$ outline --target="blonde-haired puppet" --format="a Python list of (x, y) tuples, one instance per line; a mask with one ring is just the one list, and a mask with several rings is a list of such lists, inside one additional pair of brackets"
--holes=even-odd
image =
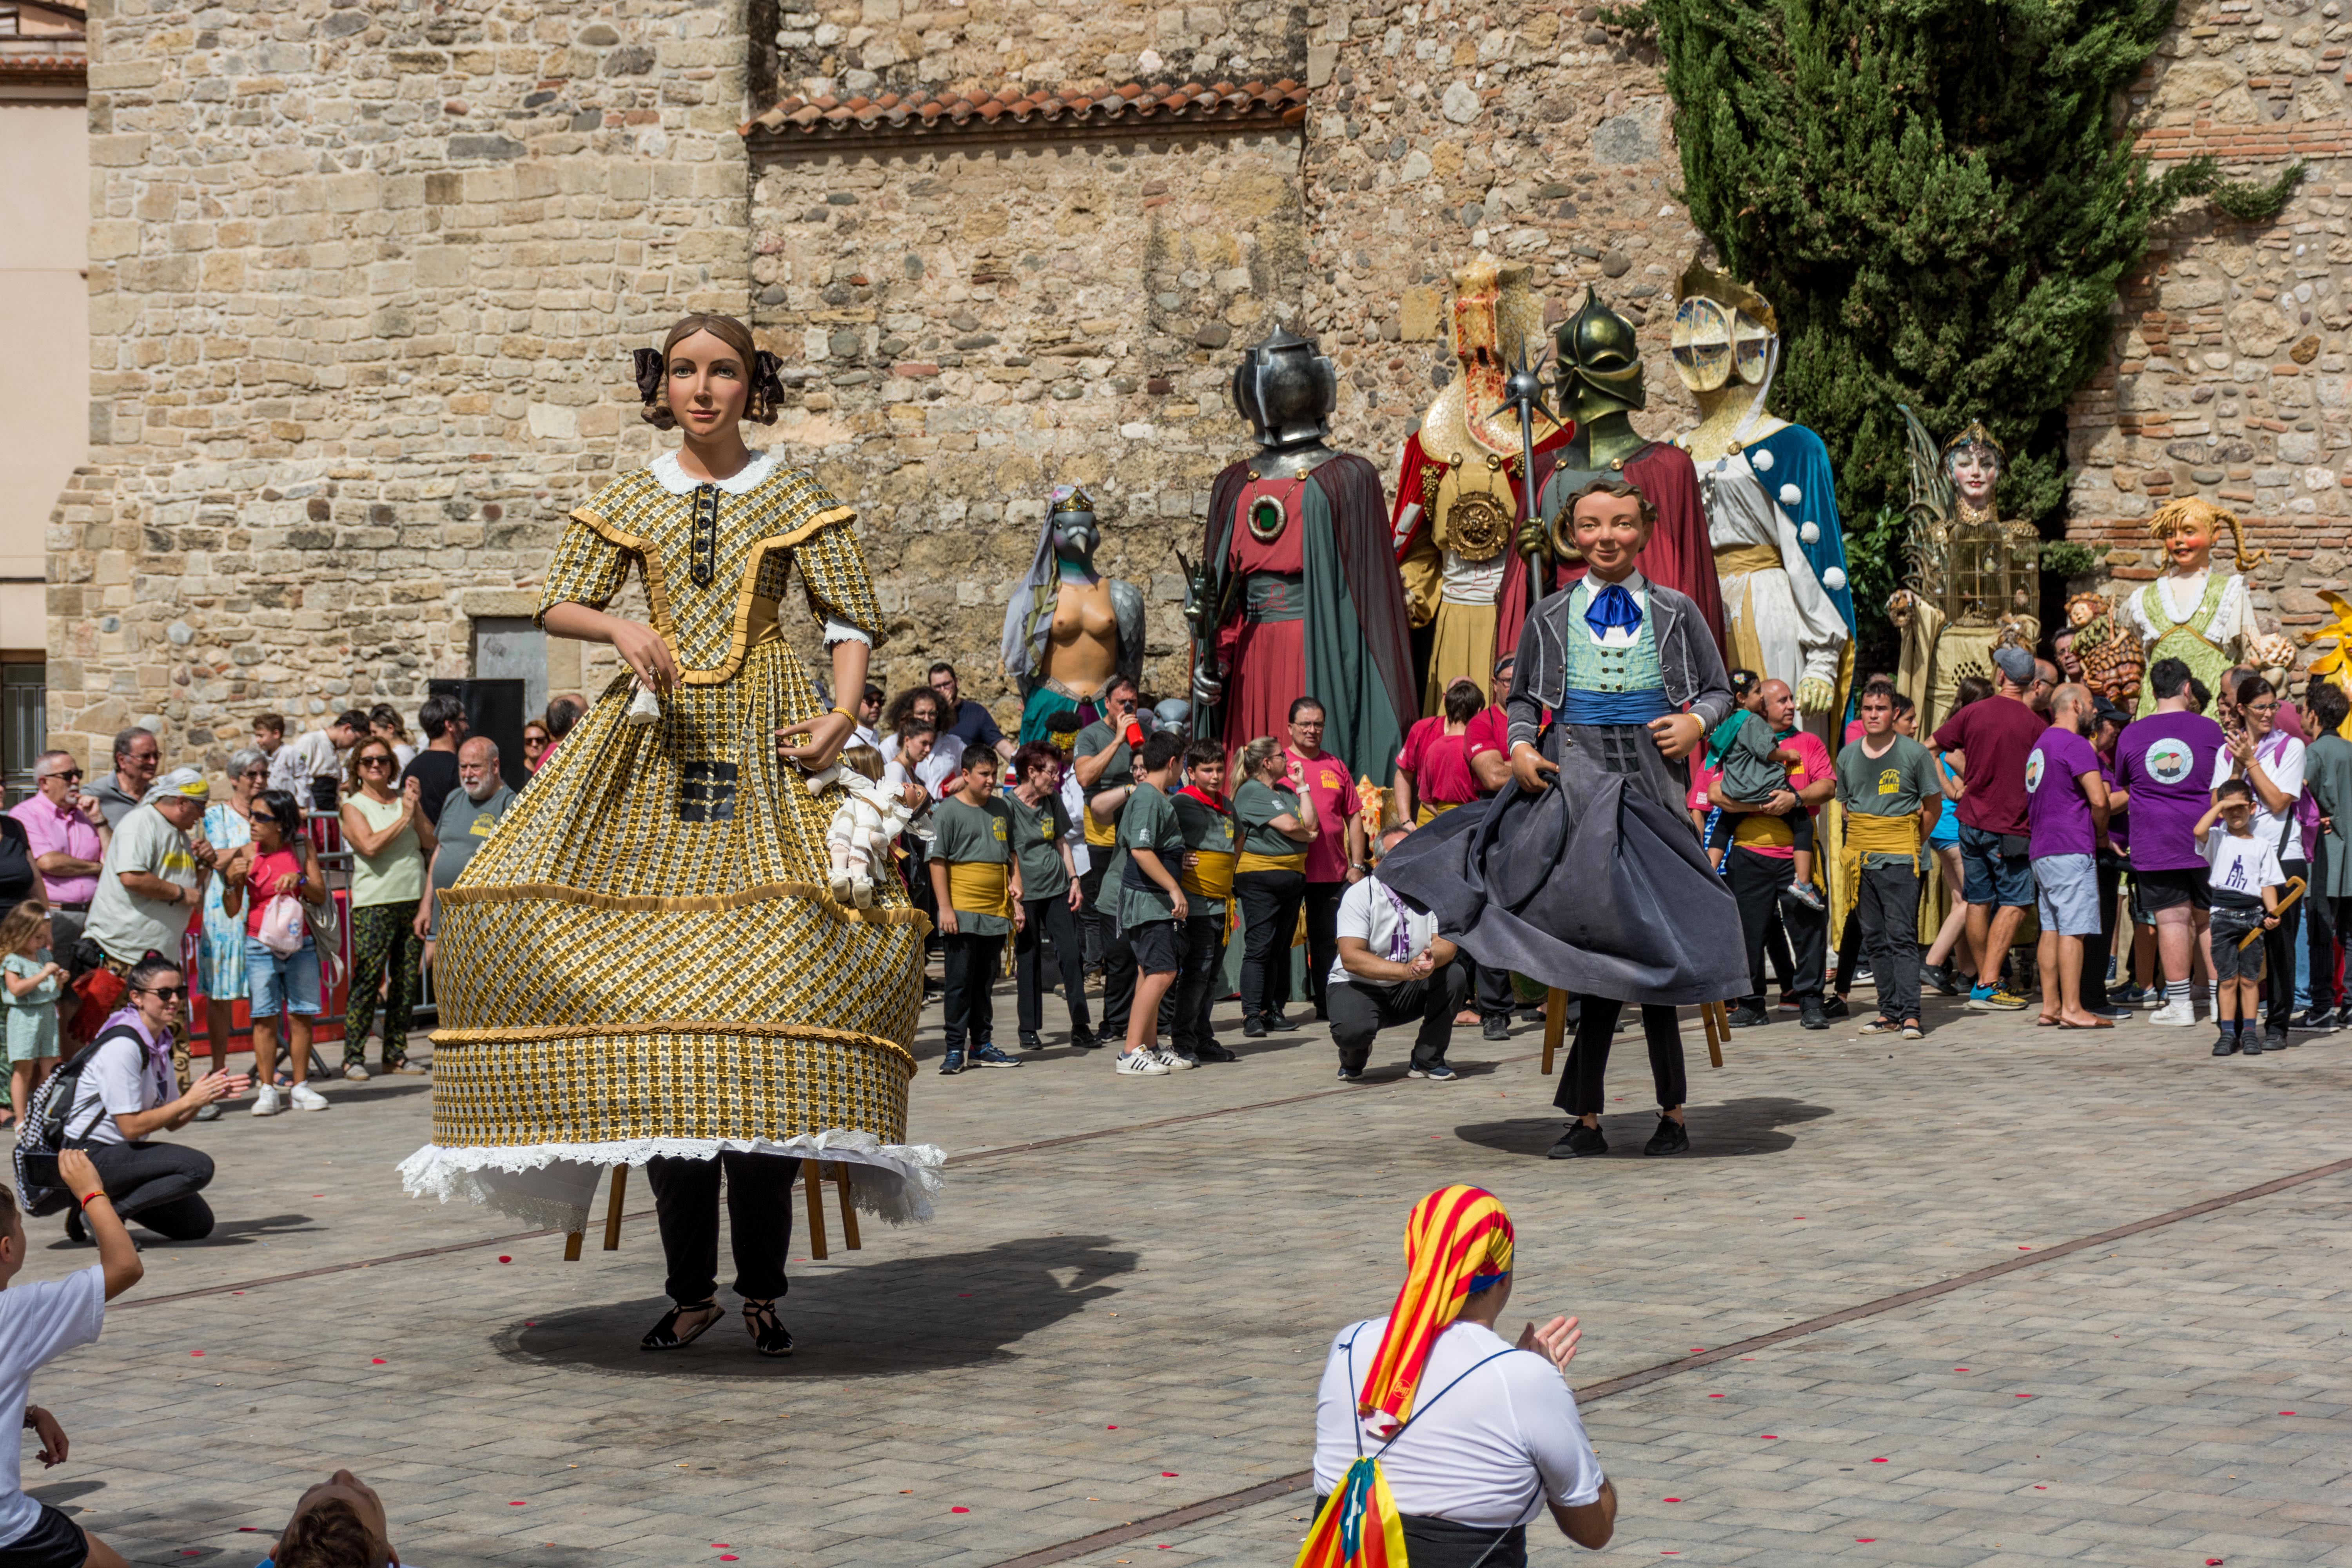
[[(2141, 640), (2146, 668), (2167, 658), (2179, 658), (2204, 686), (2216, 689), (2229, 669), (2242, 662), (2276, 675), (2294, 662), (2294, 644), (2277, 633), (2262, 633), (2252, 609), (2250, 586), (2241, 573), (2216, 571), (2211, 563), (2212, 545), (2223, 526), (2232, 534), (2237, 564), (2245, 569), (2266, 560), (2268, 552), (2248, 549), (2242, 523), (2235, 515), (2195, 496), (2170, 502), (2150, 517), (2147, 531), (2165, 558), (2165, 570), (2158, 578), (2129, 595), (2121, 605), (2124, 617)], [(2143, 675), (2137, 712), (2141, 717), (2154, 710), (2154, 699)]]
[(812, 795), (839, 782), (848, 793), (829, 821), (825, 835), (830, 858), (829, 890), (836, 902), (863, 910), (875, 906), (877, 879), (889, 866), (893, 840), (910, 827), (918, 810), (881, 782), (882, 761), (876, 749), (861, 745), (846, 748), (835, 764), (807, 780)]

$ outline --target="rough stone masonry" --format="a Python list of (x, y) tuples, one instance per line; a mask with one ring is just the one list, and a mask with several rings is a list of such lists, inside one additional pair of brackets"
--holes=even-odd
[[(1175, 552), (1192, 549), (1209, 476), (1248, 446), (1224, 392), (1234, 351), (1280, 321), (1318, 334), (1342, 371), (1339, 439), (1391, 474), (1402, 440), (1449, 367), (1449, 272), (1479, 250), (1533, 263), (1554, 320), (1591, 284), (1643, 327), (1654, 436), (1682, 428), (1690, 412), (1664, 354), (1674, 276), (1697, 242), (1679, 202), (1671, 113), (1654, 56), (1591, 6), (1529, 0), (1066, 6), (995, 0), (924, 9), (902, 0), (794, 9), (792, 0), (284, 0), (226, 9), (100, 0), (91, 8), (91, 460), (60, 499), (50, 533), (50, 730), (88, 760), (133, 720), (217, 764), (258, 710), (322, 716), (379, 697), (413, 710), (429, 677), (468, 674), (475, 618), (525, 613), (564, 511), (656, 445), (635, 413), (626, 354), (688, 309), (740, 312), (791, 366), (792, 404), (772, 433), (855, 503), (891, 625), (877, 677), (896, 687), (943, 657), (1006, 719), (1013, 710), (994, 659), (1003, 593), (1028, 559), (1049, 485), (1086, 482), (1104, 500), (1107, 565), (1150, 597), (1150, 683), (1180, 691), (1185, 661)], [(2342, 565), (2346, 424), (2339, 184), (2344, 60), (2336, 5), (2189, 4), (2125, 114), (2159, 157), (2218, 149), (2242, 174), (2305, 156), (2312, 175), (2279, 222), (2259, 230), (2199, 216), (2175, 221), (2119, 320), (2116, 369), (2074, 409), (2075, 537), (2122, 543), (2151, 496), (2200, 487), (2243, 510), (2281, 552), (2263, 578), (2280, 609), (2307, 624)], [(1123, 85), (1262, 86), (1249, 110), (1080, 134), (1060, 110), (934, 118), (919, 132), (803, 133), (755, 120), (776, 101), (1099, 95)], [(550, 685), (599, 688), (615, 666), (560, 644)]]

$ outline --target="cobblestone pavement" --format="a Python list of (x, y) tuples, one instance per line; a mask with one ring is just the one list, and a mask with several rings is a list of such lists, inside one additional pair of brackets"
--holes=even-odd
[[(485, 1210), (405, 1199), (390, 1167), (428, 1137), (428, 1092), (418, 1079), (333, 1085), (331, 1112), (226, 1120), (181, 1134), (217, 1156), (220, 1234), (203, 1246), (149, 1242), (147, 1280), (112, 1311), (105, 1337), (35, 1382), (74, 1437), (71, 1463), (27, 1480), (139, 1563), (249, 1564), (309, 1478), (346, 1463), (383, 1488), (404, 1558), (421, 1565), (994, 1564), (1303, 1471), (1320, 1356), (1338, 1326), (1386, 1309), (1410, 1203), (1447, 1180), (1485, 1184), (1509, 1204), (1521, 1236), (1514, 1318), (1569, 1310), (1585, 1321), (1581, 1388), (2351, 1157), (2352, 1036), (2322, 1037), (2281, 1056), (2214, 1061), (2201, 1029), (2069, 1033), (1943, 1005), (1912, 1047), (1776, 1025), (1733, 1037), (1725, 1069), (1711, 1073), (1694, 1019), (1690, 1157), (1646, 1161), (1648, 1079), (1636, 1031), (1619, 1037), (1608, 1159), (1555, 1164), (1542, 1156), (1559, 1128), (1527, 1026), (1503, 1045), (1457, 1032), (1454, 1084), (1404, 1080), (1405, 1034), (1382, 1037), (1373, 1083), (1341, 1087), (1321, 1030), (1235, 1046), (1244, 1061), (1155, 1080), (1115, 1079), (1109, 1058), (1050, 1049), (1021, 1069), (938, 1078), (935, 1007), (914, 1095), (914, 1134), (954, 1154), (938, 1220), (796, 1266), (785, 1315), (802, 1347), (788, 1363), (755, 1358), (732, 1318), (685, 1352), (649, 1357), (635, 1342), (663, 1308), (650, 1214), (581, 1261)], [(2352, 1288), (2352, 1173), (2334, 1174), (1587, 1402), (1587, 1421), (1625, 1504), (1610, 1560), (1748, 1564), (2310, 1562), (2352, 1559), (2344, 1303)], [(1072, 1558), (1088, 1563), (1288, 1563), (1310, 1499), (1298, 1492)], [(50, 1277), (89, 1261), (37, 1221), (29, 1277)], [(1543, 1526), (1537, 1562), (1582, 1555)]]

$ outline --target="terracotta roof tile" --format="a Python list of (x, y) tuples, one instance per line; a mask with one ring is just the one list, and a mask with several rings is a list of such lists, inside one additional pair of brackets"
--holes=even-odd
[(1013, 87), (887, 92), (878, 98), (789, 97), (738, 128), (744, 137), (834, 142), (892, 140), (907, 134), (929, 135), (1025, 130), (1068, 133), (1188, 125), (1284, 126), (1303, 121), (1309, 95), (1304, 86), (1286, 78), (1278, 82), (1153, 84), (1129, 82), (1105, 87), (1081, 83), (1033, 90)]

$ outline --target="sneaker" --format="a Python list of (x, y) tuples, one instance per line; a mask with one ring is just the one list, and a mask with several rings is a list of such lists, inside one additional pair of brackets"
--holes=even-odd
[(2152, 1025), (2166, 1026), (2191, 1026), (2198, 1021), (2192, 1002), (2185, 998), (2168, 1001), (2150, 1014), (2147, 1021)]
[(2265, 1049), (2271, 1051), (2284, 1050), (2293, 1044), (2285, 1026), (2266, 1026), (2263, 1032), (2263, 1045)]
[(1482, 1038), (1486, 1041), (1506, 1041), (1511, 1037), (1508, 1017), (1498, 1016), (1484, 1019), (1482, 1023)]
[(950, 1049), (944, 1054), (940, 1069), (940, 1076), (954, 1076), (963, 1072), (966, 1065), (965, 1052), (961, 1049)]
[(1003, 1052), (991, 1042), (975, 1048), (970, 1055), (968, 1065), (980, 1068), (1018, 1068), (1024, 1065), (1020, 1058)]
[(1084, 1051), (1092, 1051), (1099, 1048), (1101, 1042), (1091, 1027), (1081, 1026), (1073, 1027), (1070, 1043), (1073, 1048)]
[(1958, 996), (1960, 993), (1960, 988), (1948, 963), (1937, 964), (1921, 964), (1920, 978), (1923, 985), (1947, 996)]
[(69, 1206), (66, 1211), (64, 1229), (67, 1241), (75, 1246), (91, 1245), (79, 1205)]
[(1265, 1022), (1262, 1017), (1252, 1016), (1244, 1020), (1243, 1034), (1245, 1038), (1264, 1038), (1269, 1037), (1270, 1031)]
[(1160, 1047), (1154, 1054), (1166, 1069), (1171, 1071), (1193, 1069), (1199, 1065), (1198, 1058), (1190, 1053), (1167, 1047)]
[(1580, 1121), (1571, 1122), (1563, 1135), (1547, 1152), (1551, 1159), (1571, 1159), (1599, 1156), (1606, 1153), (1608, 1145), (1599, 1127), (1587, 1127)]
[(1851, 1013), (1849, 1002), (1843, 994), (1833, 994), (1822, 1001), (1822, 1008), (1823, 1016), (1828, 1018), (1841, 1018), (1849, 1016)]
[(2011, 993), (2000, 985), (1978, 985), (1972, 987), (1968, 1006), (1983, 1010), (2013, 1011), (2023, 1009), (2028, 1004), (2026, 998)]
[(193, 1120), (201, 1122), (215, 1121), (221, 1119), (222, 1111), (217, 1102), (207, 1102), (194, 1113)]
[(2239, 1047), (2236, 1037), (2232, 1033), (2224, 1032), (2220, 1035), (2213, 1046), (2211, 1054), (2217, 1058), (2223, 1058), (2236, 1053)]
[(1460, 1076), (1449, 1066), (1441, 1062), (1426, 1069), (1416, 1067), (1410, 1068), (1407, 1074), (1408, 1079), (1444, 1082), (1454, 1081)]
[(1913, 1041), (1924, 1038), (1924, 1030), (1917, 1021), (1906, 1021), (1901, 1029), (1901, 1037), (1907, 1041)]
[(1034, 1051), (1045, 1049), (1042, 1039), (1036, 1031), (1024, 1030), (1019, 1032), (1018, 1041), (1022, 1049)]
[(1277, 1010), (1265, 1017), (1266, 1027), (1275, 1032), (1291, 1032), (1302, 1029), (1305, 1026), (1303, 1022), (1287, 1018), (1283, 1012)]
[(1146, 1050), (1121, 1051), (1118, 1058), (1115, 1069), (1119, 1074), (1132, 1076), (1165, 1076), (1170, 1069), (1160, 1061), (1157, 1053)]
[(362, 1065), (356, 1062), (346, 1064), (341, 1070), (342, 1077), (348, 1080), (357, 1082), (368, 1081), (370, 1075)]
[(1861, 1026), (1857, 1033), (1864, 1036), (1874, 1036), (1898, 1033), (1901, 1026), (1897, 1020), (1880, 1016)]
[(1229, 1063), (1239, 1059), (1234, 1052), (1213, 1041), (1202, 1043), (1194, 1052), (1195, 1059), (1201, 1062)]
[(1824, 1013), (1823, 1004), (1820, 997), (1809, 994), (1801, 998), (1800, 1021), (1801, 1027), (1810, 1030), (1825, 1030), (1830, 1026)]
[(251, 1109), (251, 1114), (257, 1117), (266, 1117), (279, 1113), (282, 1108), (278, 1089), (274, 1085), (265, 1085), (257, 1091), (255, 1102)]
[(2260, 1037), (2253, 1031), (2250, 1029), (2242, 1033), (2239, 1037), (2241, 1054), (2247, 1057), (2262, 1056), (2263, 1048)]
[(2111, 1005), (2104, 1007), (2094, 1007), (2086, 1006), (2084, 1010), (2093, 1016), (2105, 1019), (2112, 1023), (2128, 1020), (2134, 1016), (2129, 1009)]
[(1790, 886), (1782, 890), (1780, 897), (1784, 903), (1793, 903), (1808, 910), (1818, 913), (1826, 912), (1827, 905), (1817, 887), (1811, 882), (1793, 882)]
[(1726, 1021), (1728, 1027), (1738, 1028), (1762, 1026), (1770, 1022), (1769, 1015), (1760, 1007), (1742, 1004), (1731, 1007), (1727, 1011)]
[(290, 1093), (290, 1103), (294, 1109), (305, 1111), (318, 1111), (329, 1109), (330, 1102), (326, 1097), (305, 1082), (292, 1087)]
[(2307, 1008), (2292, 1021), (2292, 1028), (2305, 1032), (2333, 1033), (2338, 1028), (2333, 1010)]
[(1690, 1146), (1686, 1127), (1662, 1114), (1657, 1129), (1645, 1144), (1643, 1152), (1645, 1156), (1668, 1156), (1688, 1152)]
[(2132, 1007), (2145, 1005), (2149, 995), (2149, 991), (2136, 985), (2126, 985), (2120, 986), (2110, 984), (2106, 993), (2110, 1003), (2119, 1007)]
[(1799, 1011), (1799, 1000), (1794, 993), (1784, 991), (1780, 996), (1777, 1005), (1777, 1011)]
[(1365, 1080), (1365, 1073), (1362, 1068), (1351, 1068), (1343, 1064), (1338, 1068), (1336, 1076), (1339, 1081), (1349, 1083), (1360, 1083)]

